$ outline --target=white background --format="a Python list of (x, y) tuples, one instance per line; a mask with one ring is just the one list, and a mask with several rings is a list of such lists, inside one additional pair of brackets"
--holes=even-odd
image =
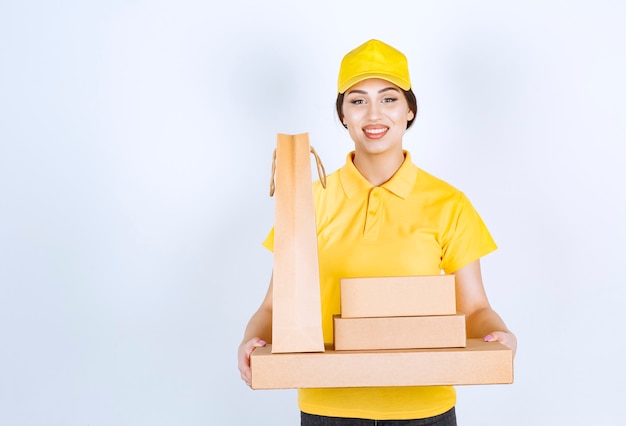
[(273, 258), (260, 244), (273, 222), (273, 201), (268, 194), (271, 158), (276, 133), (308, 133), (329, 172), (342, 165), (352, 143), (334, 115), (336, 76), (342, 55), (370, 38), (379, 38), (407, 53), (420, 110), (404, 141), (418, 165), (465, 191), (491, 230), (500, 250), (482, 260), (485, 282), (492, 304), (519, 337), (515, 385), (458, 387), (458, 418), (461, 425), (619, 424), (624, 397), (624, 354), (623, 285), (625, 195), (626, 89), (626, 8), (621, 0), (572, 1), (293, 1), (1, 1), (0, 17), (0, 425), (298, 425), (296, 391), (252, 391), (239, 380), (235, 353), (246, 323), (265, 293)]

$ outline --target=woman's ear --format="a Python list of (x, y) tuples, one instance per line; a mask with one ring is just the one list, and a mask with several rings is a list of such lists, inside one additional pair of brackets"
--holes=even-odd
[(407, 117), (407, 121), (410, 121), (414, 119), (415, 117), (415, 113), (411, 110), (409, 109)]

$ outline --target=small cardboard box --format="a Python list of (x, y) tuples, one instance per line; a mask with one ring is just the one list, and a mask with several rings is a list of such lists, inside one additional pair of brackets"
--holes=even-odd
[(341, 350), (409, 349), (434, 348), (466, 347), (465, 315), (461, 313), (454, 315), (432, 316), (396, 317), (362, 318), (343, 318), (339, 316), (334, 316), (334, 350)]
[(341, 318), (385, 317), (404, 316), (452, 315), (456, 314), (456, 307), (454, 275), (384, 277), (372, 278), (345, 278), (341, 280)]
[(497, 342), (484, 342), (480, 339), (468, 339), (466, 348), (398, 350), (376, 351), (335, 351), (328, 348), (324, 353), (297, 353), (271, 354), (271, 345), (255, 349), (251, 355), (252, 389), (320, 388), (347, 387), (446, 385), (502, 384), (513, 383), (513, 351)]

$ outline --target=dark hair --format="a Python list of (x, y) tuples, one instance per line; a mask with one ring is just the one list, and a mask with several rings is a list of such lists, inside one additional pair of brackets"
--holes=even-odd
[[(414, 121), (417, 114), (417, 104), (416, 97), (412, 89), (407, 90), (403, 92), (407, 101), (409, 108), (414, 114), (414, 118), (407, 122), (407, 130), (411, 127)], [(347, 127), (343, 122), (344, 115), (342, 106), (343, 108), (344, 93), (338, 93), (336, 101), (336, 111), (340, 121), (346, 129)]]

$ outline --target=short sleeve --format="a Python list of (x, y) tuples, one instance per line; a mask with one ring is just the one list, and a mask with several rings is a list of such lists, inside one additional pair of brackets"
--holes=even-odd
[(480, 258), (496, 250), (497, 246), (481, 217), (464, 194), (459, 192), (455, 207), (447, 225), (442, 244), (442, 256), (441, 269), (446, 273), (452, 273)]
[(272, 227), (262, 244), (264, 247), (273, 252), (274, 240), (274, 227)]

